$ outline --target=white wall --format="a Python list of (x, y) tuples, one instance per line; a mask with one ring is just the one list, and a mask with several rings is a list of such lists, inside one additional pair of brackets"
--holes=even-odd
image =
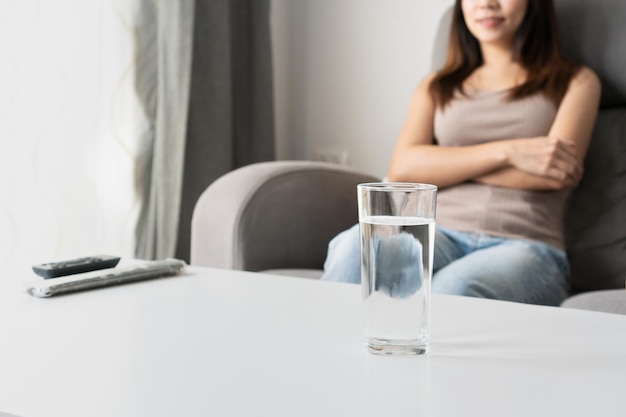
[(404, 121), (412, 92), (422, 78), (429, 73), (433, 42), (439, 19), (454, 0), (272, 0), (272, 11), (278, 159), (313, 159), (317, 149), (347, 150), (349, 154), (349, 165), (361, 170), (381, 177), (385, 174), (395, 141)]
[[(57, 0), (53, 1), (22, 0), (0, 3), (0, 128), (0, 262), (4, 271), (14, 269), (22, 271), (34, 263), (104, 253), (132, 257), (134, 246), (134, 230), (139, 206), (134, 183), (137, 150), (143, 119), (134, 91), (134, 36), (131, 30), (132, 1), (124, 0)], [(1, 281), (11, 274), (0, 275)]]

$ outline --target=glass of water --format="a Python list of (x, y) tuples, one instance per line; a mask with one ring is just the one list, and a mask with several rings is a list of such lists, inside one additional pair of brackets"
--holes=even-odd
[(361, 264), (365, 337), (368, 351), (375, 354), (424, 354), (428, 352), (429, 341), (431, 284), (435, 228), (436, 186), (428, 184), (383, 182), (357, 185), (361, 247)]

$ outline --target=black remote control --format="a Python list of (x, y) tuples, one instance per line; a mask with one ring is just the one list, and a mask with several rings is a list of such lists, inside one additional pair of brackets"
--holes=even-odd
[(74, 274), (93, 271), (108, 268), (112, 268), (116, 266), (120, 260), (120, 257), (105, 255), (98, 255), (57, 262), (46, 263), (33, 266), (33, 271), (46, 279), (59, 277)]

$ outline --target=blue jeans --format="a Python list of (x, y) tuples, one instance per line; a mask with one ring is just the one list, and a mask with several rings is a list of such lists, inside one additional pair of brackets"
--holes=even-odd
[[(526, 303), (558, 306), (569, 294), (569, 266), (564, 251), (551, 245), (535, 241), (498, 237), (478, 233), (462, 232), (437, 226), (435, 239), (432, 289), (433, 293), (461, 295), (495, 299)], [(359, 225), (355, 226), (339, 234), (330, 242), (322, 279), (329, 281), (361, 283), (361, 270)]]

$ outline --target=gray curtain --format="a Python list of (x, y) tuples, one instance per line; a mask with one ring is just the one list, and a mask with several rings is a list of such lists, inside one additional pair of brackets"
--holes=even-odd
[[(138, 186), (142, 191), (142, 207), (137, 229), (137, 257), (143, 259), (160, 259), (174, 256), (188, 261), (189, 256), (191, 216), (198, 197), (211, 182), (231, 170), (247, 164), (274, 159), (274, 132), (270, 24), (270, 0), (141, 0), (141, 18), (137, 19), (138, 40), (137, 68), (151, 65), (156, 68), (154, 94), (146, 93), (152, 83), (143, 81), (138, 69), (137, 89), (144, 102), (148, 118), (153, 121), (154, 128), (146, 138), (145, 161), (138, 165)], [(150, 78), (150, 72), (143, 68), (144, 78)]]

